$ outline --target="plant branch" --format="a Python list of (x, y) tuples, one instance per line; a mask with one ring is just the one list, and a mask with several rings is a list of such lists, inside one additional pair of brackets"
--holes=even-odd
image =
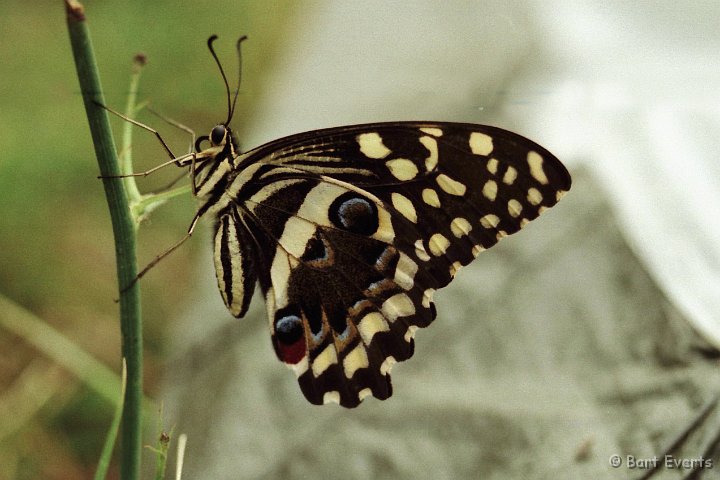
[[(139, 286), (133, 281), (137, 275), (135, 230), (122, 180), (115, 178), (103, 178), (114, 233), (119, 291), (120, 316), (122, 339), (122, 354), (127, 362), (127, 385), (122, 422), (121, 455), (121, 474), (123, 479), (135, 480), (139, 478), (142, 448), (142, 330)], [(68, 28), (79, 81), (100, 171), (103, 177), (116, 176), (120, 174), (116, 150), (106, 111), (98, 106), (104, 102), (99, 76), (82, 5), (73, 0), (65, 0)]]

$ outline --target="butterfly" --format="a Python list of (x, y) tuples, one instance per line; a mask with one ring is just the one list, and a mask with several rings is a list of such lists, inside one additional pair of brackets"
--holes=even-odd
[[(240, 319), (246, 314), (257, 283), (265, 299), (272, 342), (277, 357), (296, 373), (302, 393), (312, 404), (336, 403), (352, 409), (368, 396), (386, 400), (392, 393), (390, 374), (392, 366), (413, 356), (415, 331), (428, 326), (437, 317), (432, 294), (449, 284), (461, 267), (556, 204), (571, 187), (571, 177), (561, 162), (545, 148), (513, 132), (494, 127), (464, 123), (407, 121), (344, 126), (306, 132), (278, 139), (243, 153), (229, 125), (235, 103), (228, 91), (228, 118), (196, 142), (196, 151), (177, 164), (190, 167), (194, 193), (200, 202), (194, 221), (205, 215), (214, 217), (214, 263), (220, 295), (231, 314)], [(207, 42), (218, 65), (212, 46), (213, 37)]]

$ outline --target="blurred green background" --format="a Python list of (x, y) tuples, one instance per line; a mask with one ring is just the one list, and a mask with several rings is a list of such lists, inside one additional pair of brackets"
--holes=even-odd
[[(3, 68), (0, 77), (0, 188), (2, 203), (0, 230), (0, 296), (27, 309), (115, 371), (119, 371), (120, 348), (114, 253), (111, 226), (75, 72), (65, 21), (64, 6), (61, 0), (31, 2), (4, 0), (0, 4), (0, 62)], [(194, 128), (201, 136), (226, 114), (221, 80), (204, 44), (211, 33), (219, 34), (218, 51), (230, 72), (237, 68), (233, 42), (242, 34), (249, 35), (244, 61), (246, 73), (235, 123), (242, 136), (242, 120), (251, 115), (263, 76), (272, 67), (284, 18), (293, 15), (293, 3), (285, 2), (268, 9), (264, 2), (212, 1), (184, 2), (84, 1), (107, 104), (123, 110), (125, 104), (133, 54), (143, 51), (149, 59), (141, 81), (139, 101), (148, 100), (155, 109)], [(112, 413), (113, 407), (23, 339), (0, 326), (0, 479), (81, 478), (92, 475)], [(209, 247), (202, 239), (184, 247), (143, 279), (146, 350), (146, 393), (153, 397), (163, 365), (163, 334), (181, 299), (193, 295), (192, 258), (199, 249)], [(161, 208), (140, 231), (138, 259), (141, 266), (182, 236), (195, 208), (189, 195)], [(136, 170), (144, 170), (165, 160), (164, 153), (152, 135), (136, 130), (134, 140)], [(187, 148), (187, 136), (145, 112), (140, 119), (158, 127), (177, 153)], [(178, 173), (170, 170), (139, 182), (144, 192), (165, 184)], [(123, 122), (112, 118), (117, 143)]]

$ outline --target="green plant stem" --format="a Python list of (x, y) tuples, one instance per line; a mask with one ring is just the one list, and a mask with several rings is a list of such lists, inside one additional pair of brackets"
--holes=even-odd
[(159, 435), (157, 447), (153, 449), (156, 455), (156, 459), (155, 480), (163, 480), (165, 477), (167, 463), (167, 459), (171, 435), (163, 431)]
[[(145, 57), (137, 55), (134, 60), (133, 71), (131, 77), (128, 96), (125, 111), (125, 115), (130, 118), (134, 118), (138, 109), (136, 104), (137, 94), (142, 68), (145, 63)], [(120, 170), (123, 175), (128, 175), (132, 174), (132, 133), (134, 126), (131, 122), (125, 122), (123, 129), (122, 144), (122, 150), (123, 154), (120, 160)], [(128, 196), (128, 201), (131, 206), (138, 201), (141, 197), (134, 177), (129, 176), (122, 179)]]
[(189, 185), (185, 185), (172, 189), (166, 190), (156, 193), (142, 195), (138, 202), (131, 206), (132, 211), (135, 218), (141, 219), (147, 216), (155, 209), (167, 201), (176, 197), (186, 195), (191, 192), (191, 188)]
[(121, 382), (120, 398), (116, 406), (112, 421), (105, 440), (94, 478), (94, 480), (105, 480), (110, 463), (111, 458), (122, 416), (122, 411), (124, 404), (124, 398), (126, 387), (127, 378), (126, 363), (123, 358)]
[(127, 362), (127, 385), (122, 422), (121, 455), (121, 474), (123, 479), (139, 479), (142, 449), (142, 331), (139, 287), (134, 281), (137, 274), (135, 230), (121, 179), (107, 177), (120, 174), (116, 150), (106, 111), (96, 104), (104, 104), (98, 72), (82, 5), (72, 0), (65, 0), (69, 33), (78, 76), (98, 162), (103, 181), (111, 217), (115, 241), (117, 271), (120, 294), (119, 298), (123, 356)]

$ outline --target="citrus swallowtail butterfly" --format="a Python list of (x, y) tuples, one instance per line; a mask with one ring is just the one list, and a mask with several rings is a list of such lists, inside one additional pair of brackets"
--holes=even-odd
[[(335, 402), (345, 407), (355, 407), (368, 395), (384, 400), (392, 395), (390, 371), (393, 364), (412, 357), (416, 330), (427, 326), (437, 317), (432, 295), (451, 281), (459, 269), (506, 236), (514, 233), (558, 201), (571, 187), (571, 177), (560, 161), (543, 147), (517, 134), (495, 127), (461, 123), (407, 121), (346, 126), (289, 135), (241, 154), (229, 124), (235, 102), (230, 105), (228, 87), (228, 119), (196, 143), (196, 152), (177, 164), (191, 167), (194, 191), (200, 202), (193, 224), (203, 215), (214, 216), (214, 261), (220, 293), (229, 311), (238, 319), (246, 314), (257, 282), (265, 298), (273, 346), (278, 358), (296, 372), (303, 395), (313, 404)], [(205, 139), (211, 144), (206, 149), (199, 146)]]

